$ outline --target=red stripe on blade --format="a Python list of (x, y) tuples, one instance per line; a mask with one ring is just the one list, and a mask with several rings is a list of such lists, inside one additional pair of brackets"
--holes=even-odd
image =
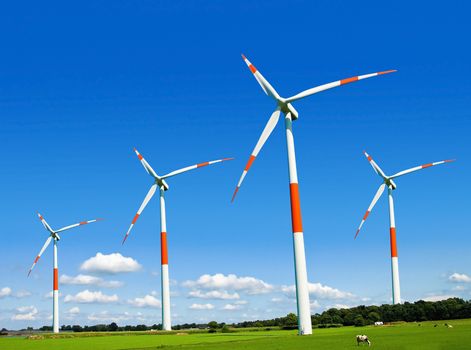
[(383, 71), (376, 73), (379, 75), (387, 74), (392, 73), (398, 71), (396, 70), (386, 70), (388, 71)]
[(354, 76), (356, 77), (353, 77), (341, 80), (340, 83), (341, 85), (353, 82), (358, 81), (358, 76)]
[(256, 157), (252, 155), (251, 155), (248, 161), (244, 170), (247, 171), (249, 170), (253, 163)]
[(420, 167), (424, 168), (427, 168), (433, 166), (433, 164), (431, 163), (427, 163), (429, 164), (425, 164)]
[(139, 217), (141, 215), (137, 214), (136, 214), (132, 221), (132, 224), (136, 224), (135, 223)]
[(197, 168), (202, 167), (209, 165), (209, 162), (205, 162), (203, 163), (197, 164)]
[(236, 187), (236, 188), (234, 192), (232, 197), (231, 202), (233, 202), (236, 196), (239, 189), (239, 187)]

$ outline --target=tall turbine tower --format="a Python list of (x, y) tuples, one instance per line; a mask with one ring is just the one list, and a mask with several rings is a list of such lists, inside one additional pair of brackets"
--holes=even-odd
[(246, 57), (242, 54), (243, 59), (266, 94), (274, 99), (277, 106), (267, 123), (244, 169), (233, 195), (232, 200), (233, 201), (247, 173), (264, 144), (277, 124), (281, 111), (285, 116), (285, 124), (288, 160), (290, 194), (295, 270), (295, 280), (297, 304), (298, 322), (298, 331), (300, 335), (305, 335), (312, 334), (312, 329), (306, 265), (301, 212), (296, 163), (294, 139), (292, 125), (292, 121), (298, 119), (298, 113), (294, 108), (291, 103), (308, 96), (336, 87), (364, 79), (393, 72), (396, 71), (391, 70), (362, 75), (336, 81), (315, 87), (288, 98), (282, 98), (272, 86)]
[(161, 288), (162, 310), (162, 330), (171, 330), (170, 298), (168, 260), (167, 239), (166, 217), (164, 193), (169, 187), (165, 180), (170, 177), (195, 169), (209, 165), (233, 159), (234, 158), (228, 158), (201, 163), (173, 171), (163, 176), (159, 176), (137, 150), (134, 149), (135, 152), (148, 174), (154, 178), (154, 183), (151, 187), (139, 209), (134, 217), (130, 226), (123, 240), (123, 245), (137, 220), (148, 203), (155, 193), (158, 187), (160, 192), (160, 205), (161, 245)]
[(34, 267), (52, 240), (54, 241), (53, 250), (53, 333), (59, 333), (59, 314), (58, 297), (59, 293), (58, 284), (58, 266), (57, 247), (57, 243), (60, 239), (59, 233), (70, 229), (76, 227), (95, 222), (102, 219), (96, 219), (87, 221), (83, 221), (76, 224), (71, 225), (61, 228), (57, 230), (53, 230), (42, 216), (38, 212), (38, 216), (43, 225), (50, 235), (41, 249), (39, 253), (35, 259), (28, 273), (28, 277), (29, 276)]
[(454, 161), (452, 160), (445, 160), (426, 164), (405, 170), (399, 172), (391, 176), (387, 176), (372, 158), (372, 157), (365, 152), (364, 153), (377, 175), (381, 177), (383, 182), (379, 187), (357, 230), (354, 238), (356, 239), (365, 221), (371, 212), (376, 203), (383, 193), (386, 187), (388, 188), (389, 217), (390, 219), (390, 237), (391, 259), (392, 285), (392, 296), (393, 304), (397, 304), (401, 303), (400, 285), (398, 261), (398, 256), (396, 238), (396, 231), (394, 207), (393, 194), (393, 190), (397, 189), (394, 179), (403, 175), (434, 166)]

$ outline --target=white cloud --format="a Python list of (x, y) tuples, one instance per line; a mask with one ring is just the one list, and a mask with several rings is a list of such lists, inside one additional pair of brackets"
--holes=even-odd
[(8, 287), (2, 287), (4, 288), (0, 289), (0, 298), (7, 297), (5, 296), (10, 296), (12, 293), (12, 289)]
[(67, 285), (93, 285), (106, 288), (117, 288), (122, 287), (123, 283), (119, 281), (107, 281), (102, 278), (94, 276), (80, 274), (74, 277), (66, 275), (62, 275), (60, 278), (60, 283)]
[(316, 300), (315, 300), (310, 303), (311, 312), (313, 309), (317, 309), (321, 307), (320, 303)]
[(80, 313), (80, 308), (78, 307), (73, 307), (67, 311), (67, 313), (72, 315), (76, 315)]
[(25, 290), (21, 290), (17, 292), (13, 295), (17, 298), (24, 298), (32, 295), (33, 294), (29, 291)]
[(422, 299), (422, 300), (427, 301), (434, 302), (456, 297), (453, 295), (433, 295), (428, 297)]
[(239, 310), (243, 307), (241, 305), (231, 304), (225, 304), (222, 308), (222, 310), (231, 311)]
[[(319, 283), (308, 283), (309, 294), (321, 299), (353, 299), (356, 297), (352, 293), (339, 290), (335, 288), (323, 285)], [(289, 286), (281, 286), (281, 291), (290, 296), (295, 296), (295, 288), (294, 284)]]
[(103, 311), (96, 313), (92, 313), (87, 316), (87, 319), (91, 321), (110, 322), (114, 322), (125, 321), (133, 318), (134, 317), (127, 312), (121, 313), (123, 314), (113, 314), (108, 311)]
[(136, 307), (146, 307), (161, 308), (161, 301), (157, 299), (154, 295), (146, 295), (143, 297), (138, 297), (134, 299), (130, 300), (128, 300), (128, 303)]
[(209, 310), (214, 309), (214, 305), (208, 303), (206, 304), (199, 304), (195, 303), (188, 307), (191, 309), (196, 310)]
[(267, 293), (273, 290), (273, 286), (259, 279), (252, 277), (239, 277), (234, 274), (225, 275), (220, 273), (212, 275), (206, 274), (201, 276), (195, 281), (187, 281), (183, 283), (183, 286), (191, 288), (212, 289), (232, 290), (237, 291), (243, 291), (249, 294), (258, 294)]
[(37, 316), (38, 312), (37, 308), (33, 306), (23, 306), (17, 308), (18, 313), (13, 315), (10, 319), (17, 321), (26, 321), (24, 320), (30, 321), (35, 320)]
[(272, 302), (276, 303), (280, 303), (284, 300), (281, 298), (277, 297), (273, 297), (271, 300)]
[(80, 292), (75, 295), (68, 295), (64, 297), (64, 302), (91, 303), (112, 303), (118, 301), (118, 297), (116, 294), (112, 295), (108, 295), (104, 294), (100, 291), (93, 292), (95, 291), (83, 290), (85, 291)]
[(467, 283), (471, 283), (471, 278), (469, 275), (457, 273), (454, 273), (450, 275), (448, 279), (453, 282), (457, 282), (458, 283), (462, 282)]
[(114, 274), (126, 272), (133, 272), (137, 271), (143, 267), (137, 262), (137, 261), (130, 257), (125, 257), (118, 253), (113, 253), (106, 255), (99, 252), (95, 256), (88, 259), (81, 264), (80, 269), (81, 271), (102, 273), (107, 274)]
[(189, 292), (188, 296), (193, 298), (210, 299), (218, 299), (227, 300), (238, 299), (240, 298), (239, 293), (235, 292), (231, 294), (226, 291), (217, 291), (219, 290), (207, 291), (194, 290)]
[(457, 285), (453, 287), (452, 290), (455, 291), (462, 291), (466, 290), (466, 287), (462, 285)]

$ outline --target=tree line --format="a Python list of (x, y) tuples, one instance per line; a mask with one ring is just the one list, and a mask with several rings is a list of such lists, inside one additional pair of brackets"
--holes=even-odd
[[(318, 328), (348, 326), (363, 326), (373, 324), (379, 320), (385, 323), (402, 321), (411, 322), (416, 322), (457, 319), (471, 318), (471, 300), (466, 301), (459, 298), (450, 298), (446, 300), (433, 302), (420, 300), (413, 303), (406, 302), (402, 304), (391, 305), (389, 304), (365, 306), (363, 305), (355, 307), (338, 309), (333, 307), (321, 313), (317, 313), (311, 316), (313, 326)], [(278, 327), (285, 329), (297, 329), (297, 316), (291, 313), (286, 316), (267, 320), (246, 321), (232, 324), (220, 323), (213, 321), (206, 323), (187, 323), (173, 326), (172, 330), (193, 329), (209, 329), (210, 332), (225, 331), (230, 328), (265, 327), (263, 328)], [(151, 326), (142, 325), (130, 326), (132, 325), (119, 326), (114, 322), (107, 324), (101, 324), (92, 326), (66, 325), (61, 326), (61, 331), (86, 332), (142, 331), (157, 330), (162, 330), (161, 324), (155, 324)], [(43, 326), (38, 330), (47, 331), (52, 331), (52, 326)]]

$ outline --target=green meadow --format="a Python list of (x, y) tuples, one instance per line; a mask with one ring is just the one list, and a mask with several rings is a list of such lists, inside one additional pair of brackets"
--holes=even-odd
[[(176, 331), (169, 334), (143, 332), (123, 333), (63, 333), (57, 338), (47, 335), (31, 337), (6, 337), (0, 338), (0, 350), (7, 350), (57, 350), (73, 350), (158, 349), (180, 350), (201, 349), (215, 350), (222, 349), (241, 349), (245, 350), (260, 349), (351, 349), (357, 348), (355, 337), (358, 333), (368, 335), (372, 343), (371, 349), (422, 349), (426, 350), (445, 349), (471, 349), (471, 319), (463, 320), (442, 321), (415, 323), (405, 323), (383, 326), (347, 327), (324, 329), (315, 329), (312, 336), (297, 336), (295, 331), (272, 330), (268, 331), (239, 331), (232, 333), (194, 333), (182, 331)], [(452, 328), (445, 327), (445, 323), (452, 324)]]

